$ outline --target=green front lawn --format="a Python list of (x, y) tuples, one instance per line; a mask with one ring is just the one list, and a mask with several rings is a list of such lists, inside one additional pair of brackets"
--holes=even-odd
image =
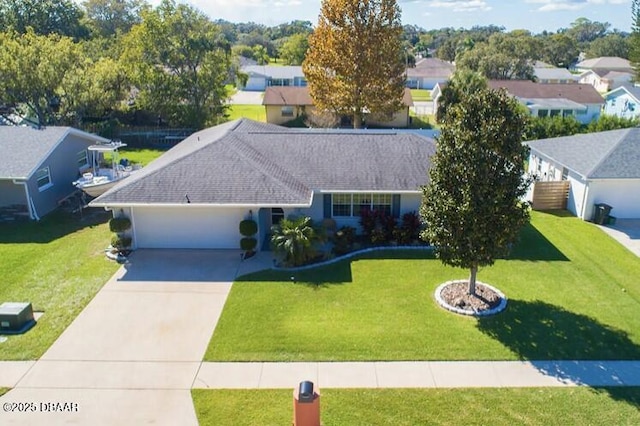
[(430, 90), (422, 89), (410, 89), (413, 101), (425, 102), (430, 101), (432, 100), (431, 96), (431, 92)]
[(523, 230), (522, 237), (510, 258), (480, 271), (478, 279), (496, 286), (506, 293), (509, 303), (506, 312), (490, 318), (478, 319), (459, 316), (439, 308), (433, 300), (434, 289), (442, 282), (467, 276), (467, 271), (447, 267), (423, 252), (387, 252), (384, 259), (362, 259), (297, 273), (265, 271), (244, 277), (234, 284), (205, 356), (205, 360), (267, 361), (374, 360), (482, 360), (551, 359), (640, 359), (640, 260), (596, 227), (564, 213), (554, 214), (533, 212), (532, 224)]
[(240, 104), (233, 104), (229, 106), (228, 112), (229, 116), (229, 120), (233, 120), (241, 118), (248, 118), (257, 121), (262, 122), (266, 122), (266, 111), (264, 105), (258, 105), (252, 104), (248, 105)]
[[(613, 388), (601, 389), (579, 388), (498, 388), (494, 389), (320, 389), (321, 422), (326, 425), (446, 425), (456, 424), (473, 425), (581, 425), (640, 425), (640, 388)], [(292, 390), (192, 390), (198, 420), (201, 425), (288, 425), (292, 419)]]
[(86, 209), (82, 220), (77, 214), (70, 215), (59, 212), (52, 213), (39, 222), (0, 223), (0, 254), (3, 276), (0, 288), (0, 302), (31, 302), (35, 311), (45, 312), (33, 328), (23, 335), (7, 336), (8, 340), (0, 344), (0, 360), (26, 360), (39, 358), (81, 311), (119, 266), (105, 258), (104, 249), (109, 244), (110, 235), (106, 222), (110, 215), (100, 210)]

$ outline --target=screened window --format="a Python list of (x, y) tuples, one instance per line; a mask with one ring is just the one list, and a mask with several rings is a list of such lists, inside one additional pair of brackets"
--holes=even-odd
[(542, 110), (538, 110), (538, 117), (546, 117), (548, 114), (548, 110), (544, 109), (540, 109)]
[(348, 217), (352, 216), (352, 199), (351, 194), (333, 194), (332, 198), (333, 202), (332, 208), (333, 212), (332, 215), (335, 217)]
[(550, 115), (551, 117), (555, 116), (560, 115), (561, 111), (562, 110), (550, 110)]
[(372, 210), (372, 198), (371, 194), (363, 194), (353, 194), (353, 216), (359, 216), (363, 210)]
[(382, 211), (389, 215), (391, 214), (391, 210), (392, 198), (391, 194), (373, 194), (372, 201), (372, 206), (373, 210)]
[(283, 106), (281, 109), (281, 115), (284, 117), (293, 117), (294, 115), (294, 107), (292, 106)]
[(84, 168), (88, 166), (88, 161), (87, 152), (88, 151), (84, 150), (77, 153), (77, 165), (79, 169), (80, 169)]
[(35, 175), (36, 177), (37, 184), (40, 191), (42, 191), (52, 186), (49, 167), (45, 167), (45, 168), (38, 170)]

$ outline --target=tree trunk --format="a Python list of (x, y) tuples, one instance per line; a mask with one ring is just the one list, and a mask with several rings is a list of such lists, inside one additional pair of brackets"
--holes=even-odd
[(473, 295), (477, 294), (476, 293), (476, 277), (478, 268), (477, 265), (473, 265), (470, 269), (469, 285), (468, 290), (468, 294)]
[(360, 112), (355, 112), (353, 118), (353, 127), (354, 129), (358, 129), (362, 128), (362, 118)]

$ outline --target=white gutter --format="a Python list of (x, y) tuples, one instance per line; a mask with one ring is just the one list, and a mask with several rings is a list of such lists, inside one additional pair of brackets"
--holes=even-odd
[(107, 209), (133, 207), (156, 207), (161, 208), (190, 207), (217, 207), (240, 208), (263, 208), (280, 207), (303, 208), (307, 208), (311, 207), (311, 203), (305, 204), (297, 203), (299, 204), (287, 204), (281, 203), (273, 204), (233, 204), (211, 203), (189, 203), (185, 202), (181, 203), (100, 203), (90, 202), (89, 207), (103, 207)]
[(321, 190), (317, 192), (322, 194), (331, 193), (345, 193), (352, 194), (350, 193), (374, 194), (422, 194), (422, 190)]
[(28, 209), (30, 218), (39, 221), (40, 219), (36, 211), (35, 206), (31, 197), (30, 196), (28, 188), (28, 182), (26, 181), (20, 181), (13, 179), (13, 183), (17, 185), (22, 185), (24, 186)]
[(585, 208), (587, 201), (587, 200), (589, 193), (589, 180), (585, 180), (585, 190), (582, 202), (580, 217), (584, 220), (588, 220), (585, 216)]

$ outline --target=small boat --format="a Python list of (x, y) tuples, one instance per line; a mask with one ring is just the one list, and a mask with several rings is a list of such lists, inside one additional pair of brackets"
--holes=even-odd
[[(113, 141), (106, 144), (98, 144), (89, 146), (88, 150), (91, 154), (91, 165), (73, 185), (87, 194), (92, 197), (96, 197), (104, 193), (123, 179), (127, 177), (136, 170), (125, 161), (118, 161), (118, 149), (127, 145), (119, 141)], [(104, 153), (111, 153), (111, 167), (101, 167), (101, 163), (104, 159)]]

